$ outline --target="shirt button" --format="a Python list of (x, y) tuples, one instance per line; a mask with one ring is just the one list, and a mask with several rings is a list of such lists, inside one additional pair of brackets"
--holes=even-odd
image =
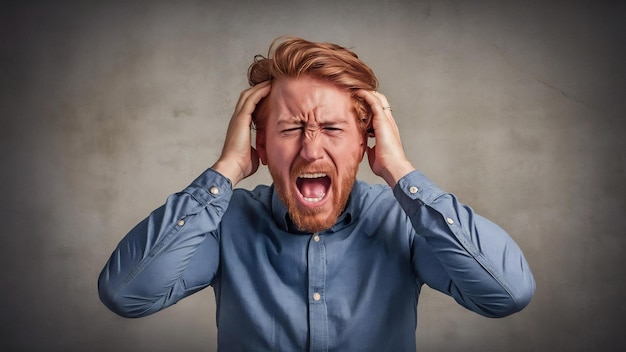
[(321, 295), (319, 293), (315, 292), (313, 295), (313, 300), (315, 301), (319, 301), (321, 299)]
[(209, 192), (214, 195), (218, 195), (219, 193), (219, 188), (215, 186), (214, 186), (210, 188)]
[(419, 191), (418, 187), (414, 186), (412, 186), (409, 188), (409, 192), (412, 194), (414, 194), (418, 192)]
[(319, 242), (320, 240), (320, 239), (319, 235), (315, 235), (314, 234), (313, 239), (315, 242)]
[(451, 225), (455, 223), (454, 222), (451, 218), (447, 217), (449, 218), (446, 218), (446, 221), (449, 222), (447, 223)]
[(185, 223), (185, 221), (181, 219), (181, 221), (180, 219), (177, 223), (177, 225), (182, 227)]

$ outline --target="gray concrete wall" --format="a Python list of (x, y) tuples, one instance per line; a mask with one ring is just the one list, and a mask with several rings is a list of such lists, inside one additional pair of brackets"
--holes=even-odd
[[(213, 291), (206, 290), (154, 316), (137, 320), (118, 318), (101, 305), (96, 294), (96, 276), (120, 238), (170, 194), (183, 188), (218, 157), (226, 127), (240, 91), (246, 87), (246, 70), (254, 54), (265, 53), (271, 40), (283, 33), (352, 47), (377, 73), (400, 126), (407, 151), (415, 165), (444, 188), (508, 230), (524, 250), (537, 279), (537, 295), (524, 312), (501, 320), (482, 318), (457, 306), (451, 299), (426, 288), (419, 307), (418, 343), (420, 351), (606, 351), (623, 349), (624, 290), (625, 218), (625, 46), (624, 7), (597, 1), (341, 1), (288, 1), (206, 2), (23, 2), (0, 7), (0, 195), (1, 350), (30, 351), (214, 351), (216, 334)], [(266, 169), (242, 184), (244, 188), (270, 180)], [(364, 164), (359, 177), (379, 183)]]

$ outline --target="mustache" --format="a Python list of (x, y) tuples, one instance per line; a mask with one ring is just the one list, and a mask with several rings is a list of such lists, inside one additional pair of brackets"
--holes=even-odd
[(301, 174), (308, 173), (324, 173), (332, 179), (336, 175), (336, 171), (335, 167), (331, 164), (327, 162), (319, 162), (309, 163), (302, 159), (297, 159), (294, 163), (291, 169), (290, 175), (292, 179), (298, 178)]

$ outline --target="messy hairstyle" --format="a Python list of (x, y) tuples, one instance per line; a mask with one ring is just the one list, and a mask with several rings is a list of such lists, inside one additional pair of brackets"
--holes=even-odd
[[(371, 123), (372, 112), (368, 104), (354, 93), (356, 90), (363, 89), (372, 91), (377, 89), (378, 81), (371, 68), (361, 61), (353, 51), (332, 43), (311, 42), (297, 37), (278, 37), (270, 46), (267, 57), (257, 55), (248, 70), (248, 81), (251, 86), (267, 81), (283, 78), (296, 78), (306, 76), (330, 83), (351, 93), (355, 111), (360, 127), (365, 131)], [(262, 131), (265, 127), (268, 111), (268, 105), (263, 98), (258, 104), (252, 116), (253, 125), (258, 131)]]

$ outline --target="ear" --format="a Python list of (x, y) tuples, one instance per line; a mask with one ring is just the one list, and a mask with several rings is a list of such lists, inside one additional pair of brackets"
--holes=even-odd
[(256, 133), (256, 149), (259, 156), (260, 160), (263, 165), (267, 165), (267, 159), (266, 142), (266, 138), (265, 131), (263, 130), (261, 131), (257, 130)]
[(362, 150), (361, 155), (360, 161), (362, 161), (367, 151), (368, 145), (368, 135), (367, 131), (364, 131), (362, 134), (361, 139), (361, 143), (360, 145)]

